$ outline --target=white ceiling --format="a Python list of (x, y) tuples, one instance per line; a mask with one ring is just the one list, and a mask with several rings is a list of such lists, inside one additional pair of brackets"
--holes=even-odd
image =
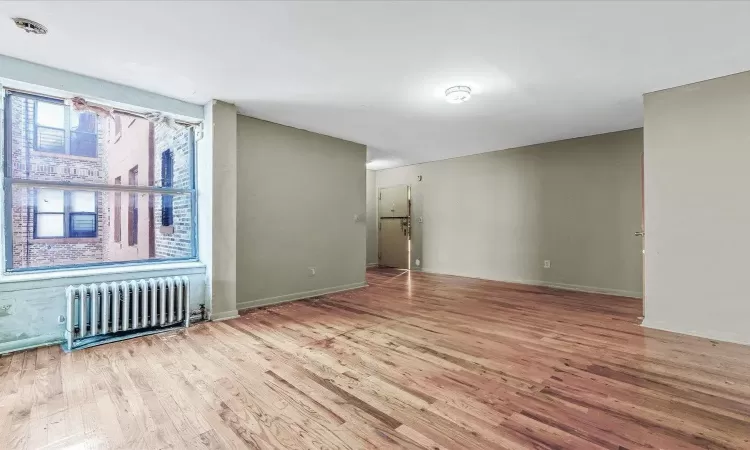
[[(0, 53), (198, 103), (214, 98), (234, 102), (244, 114), (367, 144), (374, 169), (409, 164), (642, 126), (641, 94), (750, 69), (750, 2), (590, 2), (395, 2), (240, 2), (198, 1), (132, 2), (26, 1), (0, 3)], [(475, 94), (468, 103), (453, 106), (442, 99), (442, 91), (454, 84), (470, 85)], [(8, 18), (21, 15), (45, 24), (51, 32), (45, 37), (24, 34)]]

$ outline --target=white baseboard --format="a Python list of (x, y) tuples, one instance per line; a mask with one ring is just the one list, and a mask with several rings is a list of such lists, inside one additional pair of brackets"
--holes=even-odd
[(329, 287), (331, 288), (316, 289), (312, 291), (298, 292), (293, 294), (281, 295), (277, 297), (270, 297), (257, 300), (251, 300), (247, 302), (237, 303), (237, 309), (241, 311), (247, 309), (258, 308), (265, 306), (276, 305), (280, 303), (292, 302), (296, 300), (301, 300), (305, 298), (315, 297), (319, 295), (332, 294), (338, 292), (349, 291), (367, 286), (366, 282), (363, 281), (359, 283), (346, 284), (339, 286)]
[(239, 317), (238, 311), (236, 308), (235, 310), (231, 310), (219, 313), (214, 314), (213, 312), (211, 315), (210, 320), (213, 321), (218, 321), (227, 320)]
[(530, 281), (523, 284), (528, 284), (553, 288), (567, 290), (582, 292), (603, 294), (635, 298), (642, 299), (642, 293), (633, 291), (615, 289), (586, 286), (551, 282), (537, 281)]
[(642, 327), (653, 329), (692, 336), (714, 340), (745, 345), (750, 345), (750, 329), (744, 334), (732, 332), (711, 330), (697, 330), (690, 327), (675, 326), (674, 324), (669, 324), (663, 321), (649, 320), (647, 316), (642, 323)]
[(456, 273), (450, 273), (440, 272), (426, 268), (422, 268), (422, 272), (429, 273), (457, 276), (468, 278), (484, 279), (487, 280), (535, 286), (539, 286), (572, 291), (603, 294), (636, 298), (642, 298), (642, 293), (634, 291), (606, 288), (588, 286), (535, 280), (512, 280), (492, 278), (484, 278), (473, 275)]
[(302, 292), (267, 298), (238, 303), (237, 306), (238, 310), (243, 310), (278, 304), (317, 296), (361, 288), (367, 286), (367, 282), (361, 282), (350, 284)]
[[(377, 268), (381, 266), (377, 263), (371, 263), (366, 265), (366, 268)], [(422, 272), (422, 268), (412, 266), (409, 270), (413, 272)], [(384, 269), (403, 270), (408, 270), (406, 269), (399, 269), (388, 267), (383, 266)]]

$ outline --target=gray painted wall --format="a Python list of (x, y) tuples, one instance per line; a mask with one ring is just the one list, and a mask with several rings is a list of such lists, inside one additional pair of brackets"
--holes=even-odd
[[(376, 172), (376, 188), (402, 184), (411, 184), (413, 225), (411, 266), (415, 269), (418, 258), (424, 271), (508, 281), (512, 281), (638, 296), (642, 295), (642, 263), (641, 242), (633, 233), (640, 230), (641, 214), (640, 162), (643, 148), (642, 129), (625, 131), (549, 143), (380, 171)], [(551, 268), (543, 269), (543, 260), (551, 260)], [(377, 193), (373, 191), (367, 194), (374, 199)], [(420, 224), (417, 220), (421, 215), (425, 221)]]
[[(365, 194), (366, 190), (365, 146), (346, 141), (244, 116), (238, 116), (238, 182), (237, 243), (238, 309), (310, 296), (325, 292), (363, 286), (366, 252)], [(316, 276), (310, 276), (308, 267), (316, 267)]]
[(376, 195), (370, 195), (375, 192), (376, 180), (376, 172), (372, 170), (366, 170), (366, 190), (368, 194), (366, 198), (366, 216), (367, 220), (366, 229), (366, 263), (369, 265), (375, 265), (378, 263), (377, 254), (378, 250), (377, 233), (377, 202)]
[(646, 326), (712, 338), (750, 344), (750, 297), (747, 286), (750, 248), (750, 175), (750, 71), (645, 95), (645, 177), (646, 269), (645, 322)]

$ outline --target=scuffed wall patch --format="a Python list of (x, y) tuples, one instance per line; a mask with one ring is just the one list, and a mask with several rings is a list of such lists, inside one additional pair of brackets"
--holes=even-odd
[[(57, 316), (65, 314), (64, 288), (54, 287), (9, 292), (0, 294), (0, 343), (37, 336), (49, 335), (51, 339), (62, 338), (64, 331), (64, 325), (57, 324)], [(9, 305), (8, 309), (2, 310), (5, 305)]]

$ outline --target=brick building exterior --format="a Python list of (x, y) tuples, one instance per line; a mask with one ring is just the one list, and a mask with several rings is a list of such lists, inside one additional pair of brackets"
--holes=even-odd
[[(84, 226), (96, 216), (95, 229), (86, 230), (86, 237), (74, 236), (65, 223), (65, 237), (40, 237), (38, 231), (44, 224), (39, 221), (39, 202), (47, 201), (38, 189), (14, 186), (12, 193), (12, 265), (14, 269), (112, 261), (133, 261), (153, 258), (192, 257), (192, 215), (189, 195), (172, 197), (171, 226), (163, 226), (162, 195), (120, 193), (99, 190), (95, 195), (96, 212), (79, 217)], [(44, 137), (40, 138), (37, 129), (39, 114), (37, 101), (23, 96), (11, 96), (11, 122), (10, 132), (12, 177), (44, 181), (113, 184), (132, 184), (134, 174), (138, 185), (162, 186), (162, 156), (166, 150), (171, 152), (171, 185), (176, 188), (191, 188), (191, 174), (190, 129), (175, 130), (163, 124), (152, 124), (144, 119), (121, 116), (116, 120), (99, 118), (92, 114), (74, 118), (82, 124), (84, 120), (95, 120), (95, 151), (85, 156), (61, 152), (44, 151)], [(66, 131), (66, 145), (74, 146), (72, 132)], [(66, 211), (76, 202), (65, 196)], [(74, 194), (84, 200), (95, 194)], [(66, 112), (66, 125), (71, 121), (67, 118), (74, 112)], [(71, 219), (66, 213), (65, 220)]]
[[(35, 101), (24, 97), (14, 96), (11, 102), (12, 113), (11, 144), (12, 177), (17, 178), (48, 181), (62, 181), (104, 183), (106, 179), (106, 166), (105, 157), (89, 158), (38, 151), (33, 151), (35, 141), (34, 137)], [(102, 219), (97, 221), (97, 238), (53, 239), (37, 239), (34, 235), (34, 216), (35, 190), (23, 187), (14, 187), (12, 194), (13, 246), (12, 251), (14, 268), (35, 267), (102, 261), (103, 251), (103, 239), (107, 231)], [(97, 195), (97, 208), (100, 213), (105, 210), (104, 196)], [(98, 148), (104, 148), (104, 133), (98, 132)]]
[[(157, 195), (154, 201), (154, 209), (159, 215), (156, 222), (159, 230), (156, 234), (156, 258), (180, 258), (189, 257), (192, 247), (192, 237), (190, 230), (194, 228), (192, 222), (191, 199), (189, 195), (172, 196), (172, 225), (164, 225), (160, 213), (162, 209), (162, 197)], [(165, 158), (165, 152), (171, 152), (170, 158), (173, 162), (171, 183), (173, 188), (182, 189), (193, 189), (191, 175), (193, 170), (190, 149), (192, 144), (190, 130), (186, 129), (176, 130), (160, 122), (155, 128), (155, 173), (159, 176), (163, 173), (162, 164)], [(160, 186), (166, 185), (160, 176), (156, 183)]]

